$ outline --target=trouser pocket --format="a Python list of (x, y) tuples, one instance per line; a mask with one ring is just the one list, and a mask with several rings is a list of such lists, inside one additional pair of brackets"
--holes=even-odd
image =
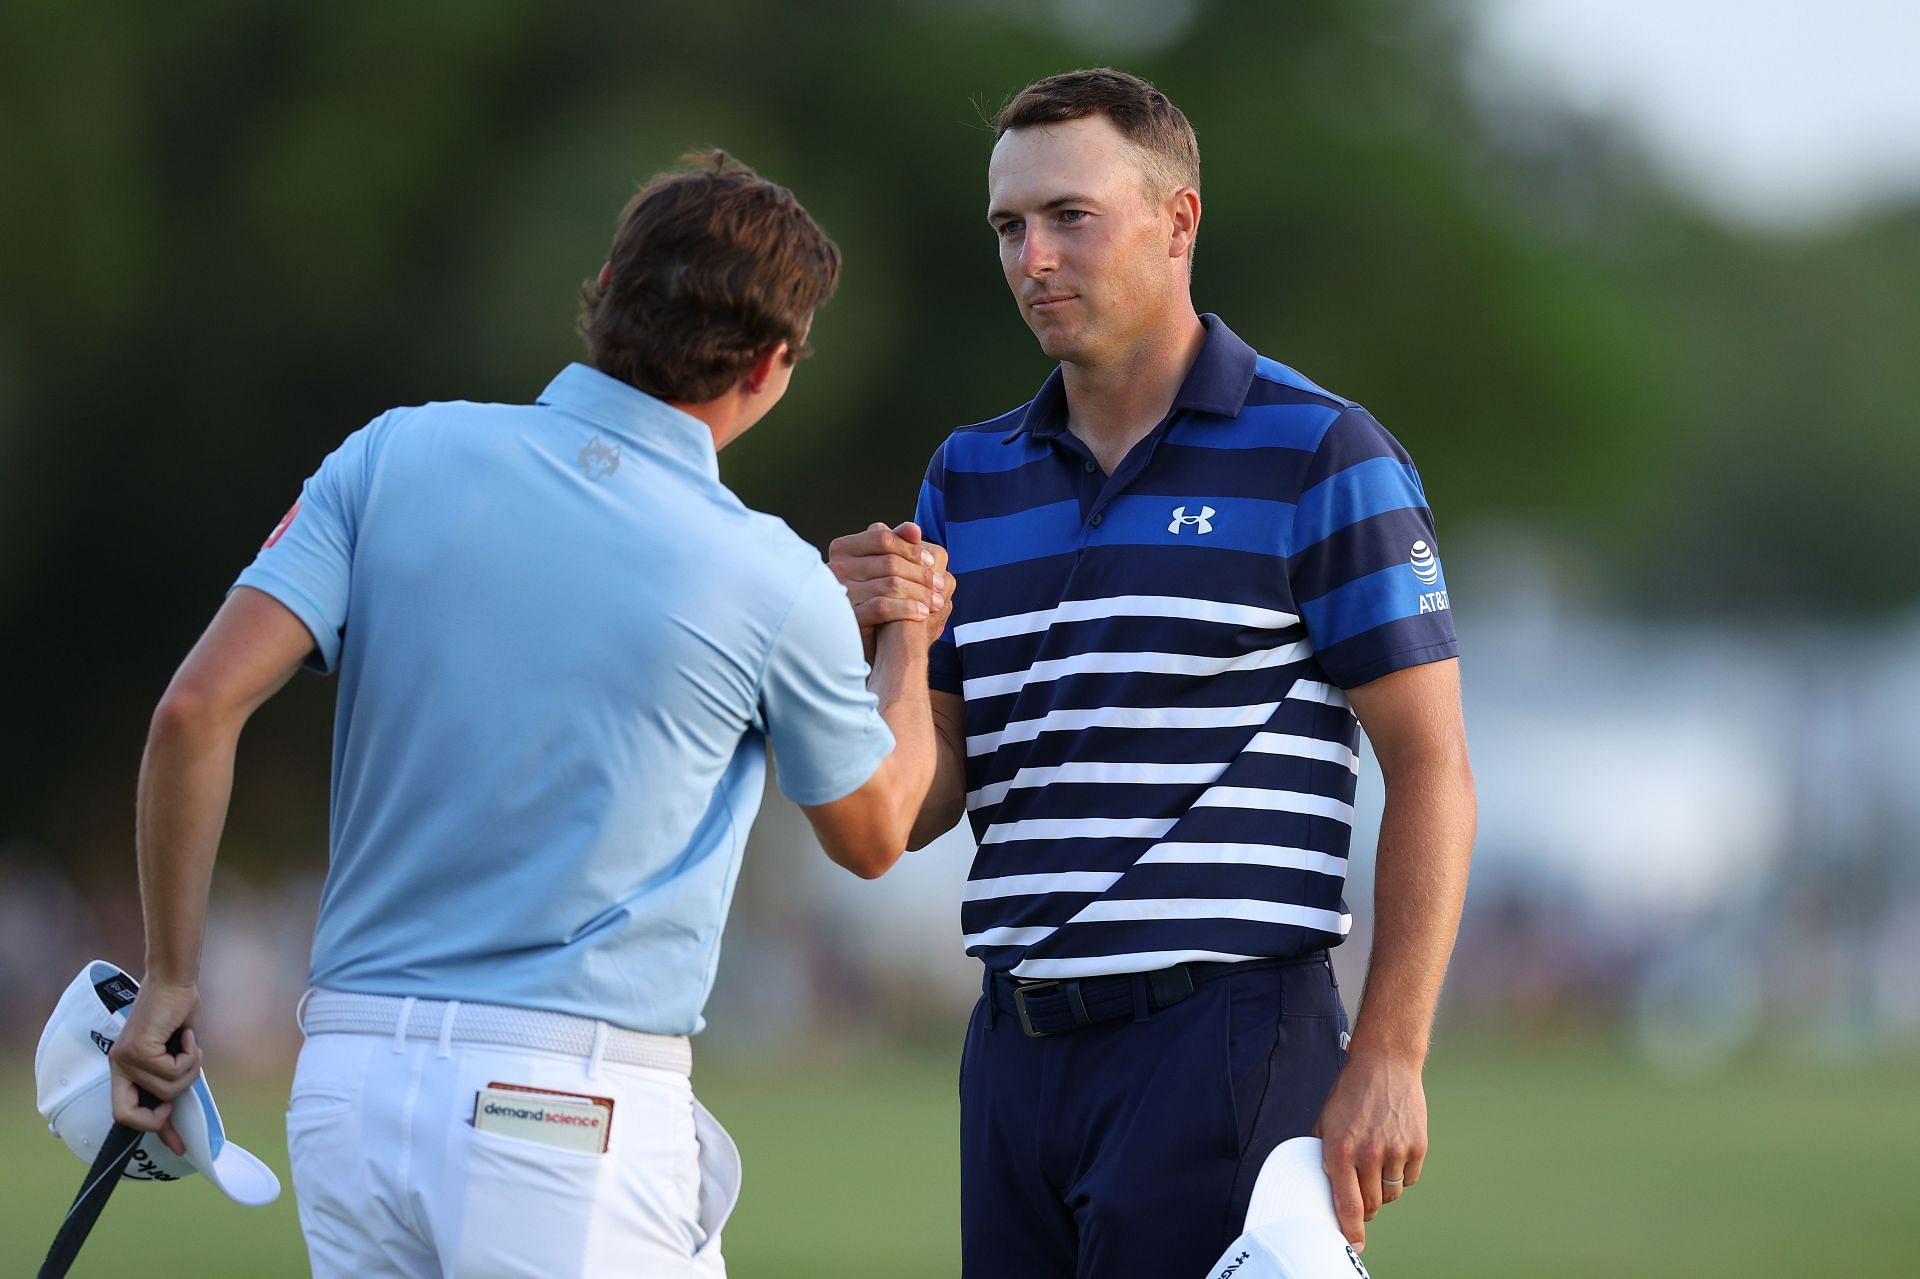
[(699, 1224), (704, 1237), (696, 1250), (696, 1256), (718, 1250), (721, 1232), (738, 1201), (742, 1182), (742, 1163), (737, 1145), (719, 1121), (695, 1098), (693, 1102), (696, 1139), (699, 1147), (700, 1191)]
[(605, 1154), (564, 1149), (497, 1132), (475, 1130), (470, 1134), (456, 1274), (462, 1279), (539, 1279), (586, 1274), (590, 1231), (607, 1159)]

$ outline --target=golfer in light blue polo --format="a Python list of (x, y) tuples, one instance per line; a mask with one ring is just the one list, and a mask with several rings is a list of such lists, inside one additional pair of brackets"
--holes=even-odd
[(306, 485), (174, 679), (156, 713), (141, 775), (138, 848), (147, 926), (146, 977), (114, 1059), (117, 1118), (168, 1135), (171, 1101), (141, 1109), (135, 1085), (171, 1100), (199, 1071), (197, 978), (209, 885), (244, 721), (303, 665), (338, 675), (329, 873), (320, 909), (288, 1128), (294, 1186), (315, 1275), (723, 1275), (719, 1234), (740, 1185), (737, 1151), (690, 1089), (690, 1057), (770, 748), (781, 789), (803, 807), (829, 856), (864, 877), (882, 874), (900, 854), (932, 776), (925, 655), (948, 610), (944, 559), (931, 552), (872, 633), (871, 673), (847, 597), (816, 551), (774, 518), (748, 510), (720, 481), (715, 454), (778, 403), (838, 272), (839, 252), (790, 193), (716, 152), (650, 182), (625, 209), (607, 267), (582, 292), (588, 363), (566, 367), (531, 405), (443, 403), (389, 411), (346, 439)]

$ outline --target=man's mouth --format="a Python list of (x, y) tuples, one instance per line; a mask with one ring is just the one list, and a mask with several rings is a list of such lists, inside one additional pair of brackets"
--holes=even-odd
[(1029, 304), (1032, 310), (1039, 312), (1047, 311), (1074, 300), (1076, 295), (1060, 295), (1062, 296), (1049, 297), (1033, 301)]

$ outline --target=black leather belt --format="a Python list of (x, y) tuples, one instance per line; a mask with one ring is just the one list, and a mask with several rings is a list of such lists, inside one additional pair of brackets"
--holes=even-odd
[(1139, 1014), (1135, 991), (1143, 985), (1146, 1010), (1156, 1011), (1181, 1002), (1206, 982), (1237, 973), (1330, 962), (1326, 951), (1319, 950), (1300, 957), (1232, 962), (1195, 962), (1141, 974), (1124, 974), (1068, 979), (1024, 979), (996, 971), (990, 980), (995, 1007), (1016, 1017), (1028, 1037), (1045, 1037)]

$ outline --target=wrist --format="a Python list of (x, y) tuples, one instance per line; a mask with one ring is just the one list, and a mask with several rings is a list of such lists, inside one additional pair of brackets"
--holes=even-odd
[(927, 622), (921, 621), (896, 621), (883, 624), (875, 631), (875, 647), (876, 659), (925, 663), (929, 643), (927, 637)]
[(153, 987), (178, 991), (197, 991), (198, 961), (191, 964), (171, 959), (160, 959), (149, 955), (141, 982), (142, 989)]
[(1364, 1023), (1355, 1029), (1348, 1046), (1348, 1063), (1361, 1060), (1418, 1071), (1423, 1068), (1430, 1047), (1424, 1037), (1418, 1040), (1384, 1034), (1370, 1036)]

